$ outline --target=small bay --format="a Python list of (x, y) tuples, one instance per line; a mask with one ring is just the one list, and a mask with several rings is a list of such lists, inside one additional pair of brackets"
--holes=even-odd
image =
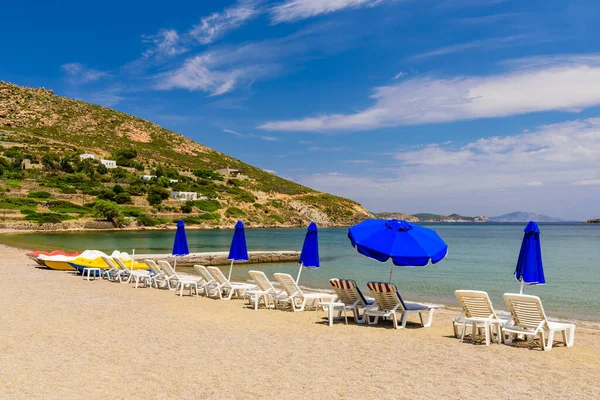
[[(502, 295), (506, 292), (518, 292), (519, 286), (513, 274), (519, 251), (525, 224), (483, 224), (458, 223), (454, 224), (422, 224), (436, 230), (449, 246), (449, 255), (440, 263), (422, 268), (395, 268), (393, 279), (406, 299), (455, 305), (454, 290), (459, 289), (486, 290), (497, 308), (505, 309)], [(548, 315), (559, 317), (600, 321), (600, 224), (540, 224), (542, 249), (547, 285), (525, 288), (525, 293), (541, 296)], [(170, 254), (175, 231), (90, 231), (82, 232), (15, 234), (0, 235), (0, 242), (7, 245), (35, 249), (55, 249), (76, 250), (95, 249), (110, 252), (116, 249), (129, 252)], [(328, 279), (335, 277), (354, 279), (366, 290), (365, 283), (371, 280), (387, 280), (391, 264), (374, 261), (359, 254), (350, 246), (346, 228), (325, 228), (319, 230), (321, 269), (306, 269), (302, 272), (301, 285), (314, 288), (329, 288)], [(248, 250), (300, 250), (306, 229), (246, 229)], [(228, 251), (232, 230), (195, 230), (187, 229), (190, 252)], [(286, 272), (296, 276), (299, 267), (294, 263), (248, 265), (240, 262), (234, 266), (234, 278), (248, 280), (248, 269), (261, 269), (270, 276), (275, 272)], [(187, 272), (192, 272), (192, 268), (182, 268)]]

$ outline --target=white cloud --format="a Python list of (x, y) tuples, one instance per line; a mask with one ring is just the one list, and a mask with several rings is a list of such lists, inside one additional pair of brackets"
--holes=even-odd
[(512, 36), (482, 39), (442, 47), (422, 53), (413, 55), (407, 58), (410, 60), (414, 60), (430, 58), (440, 56), (462, 52), (468, 50), (475, 49), (492, 50), (520, 45), (530, 44), (530, 40), (534, 37), (529, 35), (512, 35)]
[(183, 45), (182, 40), (177, 31), (170, 29), (163, 29), (154, 35), (142, 35), (144, 42), (152, 44), (151, 48), (145, 51), (143, 55), (145, 58), (154, 57), (160, 58), (167, 57), (171, 57), (186, 52), (187, 48)]
[(260, 136), (261, 139), (267, 141), (279, 141), (279, 139), (278, 137), (270, 136)]
[(596, 185), (600, 185), (600, 179), (588, 179), (586, 180), (582, 180), (573, 182), (573, 185), (581, 185), (585, 186)]
[(80, 63), (67, 63), (62, 65), (61, 64), (61, 69), (64, 73), (67, 79), (70, 83), (77, 84), (82, 84), (94, 82), (99, 80), (108, 78), (110, 75), (106, 72), (101, 71), (89, 68), (84, 65)]
[(276, 171), (274, 170), (268, 169), (264, 169), (262, 170), (271, 174), (276, 174)]
[(209, 16), (202, 18), (200, 23), (189, 30), (188, 35), (199, 43), (205, 45), (213, 42), (228, 32), (241, 26), (249, 20), (257, 16), (261, 12), (259, 8), (261, 1), (251, 0), (239, 0), (236, 4), (223, 10), (222, 12), (214, 13)]
[(344, 163), (355, 164), (370, 164), (374, 162), (373, 160), (360, 159), (356, 159), (354, 160), (347, 160), (343, 161)]
[(375, 88), (375, 92), (371, 97), (376, 104), (366, 109), (352, 114), (331, 114), (295, 120), (273, 121), (262, 124), (259, 128), (282, 131), (338, 131), (367, 130), (394, 126), (449, 122), (482, 118), (501, 117), (537, 112), (562, 110), (573, 112), (600, 104), (600, 58), (569, 56), (562, 59), (555, 58), (542, 64), (540, 59), (529, 67), (522, 66), (510, 72), (495, 75), (446, 78), (425, 77), (405, 80), (397, 84)]
[(368, 6), (371, 7), (381, 3), (385, 0), (288, 0), (275, 6), (270, 9), (272, 21), (276, 23), (297, 21), (323, 14), (327, 14), (349, 8), (356, 8)]
[(395, 80), (397, 80), (402, 77), (406, 75), (405, 74), (403, 71), (400, 71), (400, 72), (396, 74), (393, 78)]
[[(512, 136), (496, 137), (486, 137), (461, 146), (433, 144), (420, 149), (397, 153), (395, 158), (398, 165), (392, 165), (385, 171), (372, 176), (354, 174), (347, 176), (313, 175), (300, 180), (302, 184), (352, 198), (373, 209), (399, 211), (462, 212), (468, 214), (492, 214), (513, 211), (520, 209), (535, 212), (543, 212), (570, 218), (585, 218), (587, 213), (591, 215), (600, 194), (600, 180), (597, 175), (600, 162), (600, 117), (586, 120), (578, 120), (540, 127), (533, 131)], [(587, 209), (578, 204), (588, 203)]]

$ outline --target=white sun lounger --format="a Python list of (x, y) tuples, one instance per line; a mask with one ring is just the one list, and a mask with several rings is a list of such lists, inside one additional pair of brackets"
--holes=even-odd
[(254, 309), (257, 310), (261, 299), (263, 299), (266, 308), (275, 308), (273, 297), (279, 295), (284, 291), (276, 289), (267, 277), (262, 271), (250, 270), (249, 274), (255, 283), (257, 288), (247, 291), (246, 296), (250, 304), (254, 303)]
[(150, 271), (144, 270), (139, 270), (129, 269), (121, 259), (117, 257), (112, 257), (112, 261), (116, 262), (120, 269), (124, 270), (129, 276), (127, 283), (131, 283), (132, 280), (135, 280), (135, 287), (136, 289), (141, 282), (146, 287), (148, 287), (148, 284), (150, 276)]
[(175, 286), (175, 291), (179, 290), (179, 296), (182, 297), (184, 288), (188, 288), (190, 292), (190, 296), (192, 293), (192, 289), (194, 289), (196, 297), (198, 294), (198, 289), (200, 282), (204, 279), (201, 277), (196, 277), (182, 274), (178, 274), (172, 267), (169, 262), (165, 261), (158, 261), (158, 263), (164, 272), (166, 278), (170, 283), (170, 287)]
[(201, 265), (194, 265), (195, 271), (199, 273), (203, 277), (203, 281), (199, 289), (203, 290), (204, 294), (208, 297), (218, 297), (218, 294), (216, 292), (216, 287), (219, 285), (212, 275), (205, 266)]
[(483, 291), (461, 290), (456, 290), (455, 294), (461, 306), (462, 312), (460, 316), (452, 319), (453, 328), (455, 337), (459, 337), (457, 330), (459, 326), (462, 328), (460, 339), (461, 343), (464, 339), (465, 333), (468, 326), (472, 328), (471, 338), (472, 342), (476, 341), (477, 330), (483, 328), (485, 332), (485, 337), (486, 345), (490, 345), (490, 339), (493, 339), (493, 330), (496, 329), (496, 342), (500, 343), (502, 339), (502, 327), (510, 320), (507, 318), (502, 318), (498, 317), (494, 309), (491, 301), (487, 293)]
[[(339, 312), (337, 318), (340, 318), (342, 313), (344, 314), (346, 324), (348, 323), (347, 314), (348, 311), (352, 311), (355, 323), (366, 323), (366, 318), (363, 311), (374, 305), (374, 299), (367, 299), (363, 294), (355, 281), (353, 280), (339, 279), (335, 278), (328, 281), (335, 291), (338, 297), (334, 306), (334, 310)], [(328, 323), (332, 324), (331, 319)], [(361, 309), (363, 313), (361, 316)]]
[(212, 287), (220, 299), (225, 300), (230, 300), (235, 292), (238, 298), (242, 299), (245, 294), (246, 290), (251, 290), (256, 288), (256, 285), (251, 284), (234, 282), (230, 282), (225, 276), (219, 268), (210, 265), (207, 269), (216, 282), (216, 286)]
[(100, 256), (103, 260), (110, 268), (103, 271), (101, 275), (106, 278), (110, 281), (115, 282), (125, 283), (129, 281), (129, 274), (125, 270), (121, 269), (107, 256)]
[(151, 283), (152, 286), (159, 289), (167, 287), (165, 288), (171, 289), (170, 285), (170, 281), (168, 280), (166, 275), (164, 271), (157, 265), (155, 261), (150, 259), (143, 260), (149, 267), (152, 273), (150, 277)]
[(304, 292), (300, 289), (291, 275), (282, 273), (275, 273), (274, 276), (275, 280), (281, 285), (284, 292), (280, 294), (273, 296), (273, 300), (277, 303), (282, 305), (282, 309), (285, 309), (285, 305), (289, 304), (293, 311), (303, 311), (307, 305), (315, 306), (317, 302), (333, 301), (335, 297), (333, 294), (325, 293)]
[[(432, 322), (433, 313), (435, 309), (433, 306), (409, 302), (404, 302), (398, 291), (396, 285), (390, 283), (380, 282), (368, 282), (367, 285), (375, 300), (375, 306), (365, 311), (368, 324), (377, 324), (379, 317), (392, 317), (395, 329), (405, 328), (409, 314), (419, 314), (422, 327), (430, 327)], [(429, 313), (427, 323), (424, 322), (423, 315), (427, 310)], [(399, 326), (398, 319), (397, 313), (402, 314), (402, 321)], [(375, 317), (372, 323), (370, 317)]]
[[(544, 311), (540, 298), (536, 296), (505, 293), (504, 298), (512, 317), (511, 321), (503, 328), (504, 332), (509, 334), (505, 342), (510, 345), (515, 334), (521, 334), (534, 338), (538, 335), (540, 336), (541, 346), (544, 351), (549, 351), (552, 349), (555, 332), (562, 332), (563, 341), (566, 347), (571, 347), (574, 342), (575, 324), (552, 322), (548, 320)], [(547, 343), (545, 339), (547, 333)]]

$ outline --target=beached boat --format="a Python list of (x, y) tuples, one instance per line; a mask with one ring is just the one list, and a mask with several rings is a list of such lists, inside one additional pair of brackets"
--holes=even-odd
[[(72, 268), (81, 272), (86, 268), (94, 268), (107, 269), (112, 268), (103, 260), (102, 255), (107, 256), (103, 253), (95, 258), (89, 257), (83, 257), (81, 256), (67, 262)], [(122, 253), (118, 251), (114, 251), (111, 256), (119, 258), (128, 268), (138, 270), (150, 270), (149, 266), (143, 262), (133, 262), (130, 256), (126, 253)]]
[(39, 255), (38, 259), (43, 262), (43, 266), (44, 265), (51, 269), (58, 270), (62, 270), (73, 271), (77, 269), (69, 264), (69, 262), (79, 259), (89, 259), (93, 260), (107, 254), (97, 250), (87, 250), (82, 253), (77, 255)]
[(34, 261), (40, 265), (44, 266), (45, 265), (43, 261), (39, 257), (43, 255), (44, 256), (55, 256), (60, 255), (67, 256), (71, 256), (75, 257), (79, 255), (79, 254), (80, 253), (76, 252), (69, 254), (62, 250), (55, 250), (51, 252), (49, 252), (37, 250), (32, 252), (26, 253), (27, 256)]

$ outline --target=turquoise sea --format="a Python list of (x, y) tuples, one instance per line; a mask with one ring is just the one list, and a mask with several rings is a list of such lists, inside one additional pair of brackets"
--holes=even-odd
[[(505, 309), (502, 294), (506, 292), (518, 292), (519, 286), (513, 275), (525, 224), (458, 224), (422, 224), (436, 230), (449, 246), (449, 255), (440, 263), (422, 268), (395, 267), (393, 278), (404, 297), (411, 300), (457, 305), (453, 292), (457, 289), (486, 290), (497, 308)], [(525, 288), (525, 293), (541, 296), (548, 315), (564, 318), (582, 319), (600, 322), (600, 224), (540, 224), (543, 255), (547, 285)], [(27, 248), (51, 249), (58, 248), (72, 250), (98, 249), (107, 252), (117, 249), (131, 253), (132, 248), (138, 253), (170, 253), (175, 231), (108, 231), (104, 232), (88, 232), (13, 234), (0, 235), (0, 243)], [(345, 228), (319, 229), (321, 269), (304, 269), (301, 280), (303, 286), (315, 288), (328, 288), (328, 279), (335, 277), (355, 279), (364, 287), (368, 280), (387, 280), (391, 264), (374, 261), (359, 254), (350, 245)], [(246, 229), (248, 250), (300, 250), (306, 229)], [(189, 244), (191, 252), (228, 251), (232, 230), (187, 230)], [(293, 263), (251, 265), (240, 263), (234, 267), (234, 278), (248, 279), (247, 270), (259, 268), (271, 275), (275, 272), (287, 272), (296, 275), (299, 267)]]

